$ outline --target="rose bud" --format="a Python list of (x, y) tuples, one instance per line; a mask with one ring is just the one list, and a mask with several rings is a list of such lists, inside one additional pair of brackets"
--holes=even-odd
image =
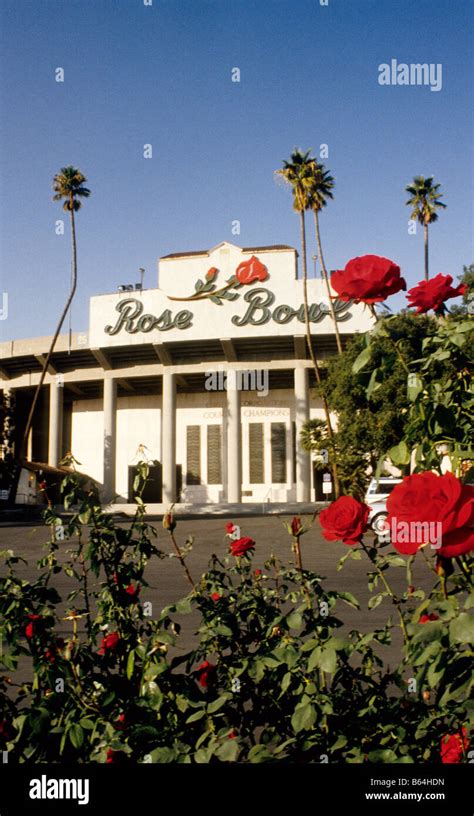
[(206, 280), (206, 281), (210, 282), (214, 280), (218, 273), (218, 269), (215, 267), (211, 267), (207, 272), (205, 276)]
[(299, 517), (294, 517), (291, 522), (291, 531), (294, 537), (298, 537), (301, 533), (303, 528), (303, 526)]
[(176, 523), (173, 512), (169, 511), (164, 515), (162, 524), (164, 529), (167, 530), (171, 535), (176, 527)]

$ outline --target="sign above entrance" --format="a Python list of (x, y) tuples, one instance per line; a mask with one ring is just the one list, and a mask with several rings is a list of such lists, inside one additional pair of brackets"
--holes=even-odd
[[(91, 298), (89, 340), (91, 348), (158, 342), (165, 334), (167, 342), (267, 337), (305, 335), (305, 319), (303, 281), (297, 278), (296, 251), (290, 247), (259, 247), (258, 252), (246, 251), (226, 242), (211, 251), (167, 257), (160, 261), (159, 272), (160, 287), (136, 292), (130, 298), (119, 292)], [(331, 335), (334, 331), (325, 281), (312, 278), (307, 281), (309, 319), (315, 334)], [(363, 306), (334, 300), (334, 309), (341, 333), (365, 332), (373, 324), (370, 314)]]

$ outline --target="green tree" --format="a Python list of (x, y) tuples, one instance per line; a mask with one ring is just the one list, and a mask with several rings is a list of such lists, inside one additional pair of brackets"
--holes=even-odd
[[(369, 469), (375, 471), (381, 457), (402, 438), (410, 406), (407, 391), (407, 372), (394, 348), (394, 342), (408, 363), (422, 357), (424, 338), (435, 334), (437, 323), (435, 318), (406, 312), (380, 322), (370, 335), (356, 335), (349, 342), (343, 354), (329, 359), (321, 390), (325, 396), (330, 409), (337, 416), (337, 430), (332, 441), (328, 438), (326, 429), (310, 420), (304, 427), (301, 441), (306, 450), (317, 451), (327, 447), (330, 455), (337, 457), (342, 491), (362, 498), (370, 478)], [(366, 358), (357, 371), (352, 370), (357, 360), (362, 360)]]
[(429, 280), (429, 248), (428, 227), (438, 219), (437, 209), (447, 207), (440, 200), (443, 194), (439, 192), (440, 184), (433, 184), (433, 177), (424, 178), (423, 176), (416, 176), (411, 184), (407, 185), (405, 190), (411, 195), (406, 204), (411, 207), (411, 218), (423, 225), (424, 233), (424, 265), (425, 279)]
[(334, 179), (325, 168), (323, 164), (321, 164), (315, 159), (312, 164), (312, 182), (309, 197), (309, 204), (314, 216), (316, 239), (323, 277), (325, 282), (328, 296), (330, 310), (334, 326), (338, 353), (342, 353), (342, 345), (335, 313), (332, 293), (323, 254), (319, 222), (319, 213), (327, 204), (328, 199), (333, 199), (333, 195), (332, 190), (334, 186)]
[(54, 195), (53, 200), (57, 201), (64, 200), (63, 209), (69, 213), (70, 218), (72, 245), (72, 282), (71, 289), (44, 362), (39, 382), (35, 391), (24, 433), (19, 458), (21, 459), (26, 446), (37, 402), (56, 342), (75, 294), (77, 285), (77, 247), (74, 214), (82, 207), (80, 199), (89, 197), (91, 191), (83, 185), (87, 180), (80, 170), (72, 166), (66, 166), (54, 177), (53, 184)]
[[(302, 259), (304, 309), (307, 345), (313, 365), (317, 384), (321, 386), (322, 382), (320, 368), (312, 344), (308, 302), (307, 281), (307, 252), (306, 241), (305, 212), (310, 208), (311, 192), (314, 187), (314, 168), (315, 160), (311, 155), (311, 150), (302, 153), (299, 149), (295, 149), (291, 155), (289, 161), (284, 160), (282, 168), (276, 171), (276, 175), (282, 178), (292, 189), (294, 210), (299, 214), (300, 220), (301, 253)], [(329, 435), (332, 439), (333, 432), (329, 410), (323, 394), (323, 403)], [(333, 462), (333, 471), (336, 495), (339, 495), (339, 482), (336, 466)]]

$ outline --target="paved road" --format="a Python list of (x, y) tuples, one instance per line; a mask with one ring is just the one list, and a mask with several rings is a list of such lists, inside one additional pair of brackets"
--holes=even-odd
[[(329, 543), (323, 540), (317, 520), (315, 525), (302, 539), (303, 562), (305, 567), (327, 577), (324, 588), (350, 591), (359, 599), (361, 608), (357, 611), (345, 605), (337, 613), (345, 618), (348, 628), (357, 628), (363, 631), (383, 626), (389, 614), (394, 611), (390, 602), (385, 601), (373, 611), (368, 610), (367, 603), (369, 597), (366, 574), (370, 566), (364, 556), (360, 561), (348, 560), (340, 573), (336, 568), (340, 557), (348, 551), (343, 543)], [(206, 568), (212, 553), (225, 556), (228, 550), (228, 541), (225, 537), (225, 520), (200, 518), (179, 520), (175, 535), (182, 545), (189, 534), (195, 537), (193, 550), (187, 561), (191, 573), (196, 579)], [(142, 601), (152, 601), (154, 618), (162, 608), (187, 594), (189, 587), (178, 560), (174, 558), (164, 560), (152, 559), (145, 575), (151, 586), (143, 590)], [(291, 561), (290, 538), (280, 518), (273, 516), (232, 519), (241, 526), (241, 535), (251, 535), (257, 542), (254, 558), (254, 568), (263, 567), (264, 562), (272, 553), (284, 560)], [(32, 579), (36, 572), (35, 562), (44, 552), (42, 546), (48, 539), (48, 529), (40, 525), (0, 526), (0, 549), (12, 549), (30, 562), (19, 570), (23, 576)], [(185, 650), (191, 647), (196, 623), (194, 615), (180, 618), (182, 623), (181, 648)], [(418, 587), (429, 588), (431, 578), (424, 564), (420, 563), (414, 570), (414, 584)], [(405, 570), (401, 568), (390, 569), (390, 580), (395, 591), (402, 592), (406, 584)], [(54, 584), (64, 599), (74, 585), (68, 577), (61, 573), (54, 578)], [(393, 665), (399, 658), (399, 638), (395, 637), (394, 642), (385, 652), (387, 662)], [(169, 538), (157, 520), (158, 545), (161, 549), (171, 551)], [(61, 548), (60, 560), (66, 560), (68, 543), (64, 542)]]

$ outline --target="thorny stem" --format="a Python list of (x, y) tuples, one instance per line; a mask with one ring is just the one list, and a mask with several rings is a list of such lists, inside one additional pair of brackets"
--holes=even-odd
[(174, 533), (170, 531), (170, 536), (176, 552), (179, 560), (185, 571), (188, 580), (194, 590), (195, 585), (193, 580), (188, 569), (179, 547), (174, 536)]
[(396, 606), (400, 621), (400, 625), (404, 636), (405, 643), (408, 643), (409, 639), (408, 634), (402, 612), (400, 606), (400, 601), (394, 593), (383, 572), (378, 565), (377, 560), (373, 556), (363, 541), (361, 541), (361, 545), (369, 559), (374, 566), (384, 586), (394, 605)]

